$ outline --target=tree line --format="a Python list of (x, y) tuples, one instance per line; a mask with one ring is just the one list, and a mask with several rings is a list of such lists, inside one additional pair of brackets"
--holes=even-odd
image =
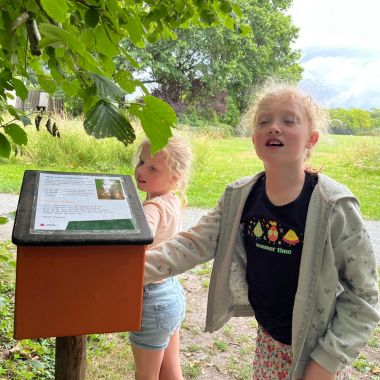
[(343, 108), (329, 109), (330, 123), (330, 132), (337, 134), (365, 135), (369, 134), (380, 135), (380, 109), (374, 108), (370, 110), (366, 110), (355, 108), (345, 109)]
[[(73, 103), (79, 104), (84, 114), (84, 127), (87, 133), (98, 138), (114, 136), (127, 145), (134, 141), (135, 134), (131, 119), (138, 118), (155, 151), (165, 145), (177, 120), (175, 115), (198, 113), (203, 116), (233, 123), (244, 108), (253, 85), (272, 75), (299, 80), (302, 70), (298, 63), (300, 52), (291, 48), (298, 32), (287, 12), (292, 0), (159, 0), (59, 0), (16, 0), (12, 1), (0, 0), (0, 156), (9, 157), (12, 142), (17, 145), (25, 145), (28, 139), (23, 127), (33, 123), (33, 118), (10, 105), (8, 101), (15, 94), (25, 101), (29, 88), (39, 88), (53, 95), (61, 91)], [(136, 102), (127, 97), (136, 91), (142, 94)], [(151, 74), (148, 79), (139, 77), (147, 72)], [(123, 107), (119, 106), (122, 99), (128, 99)]]

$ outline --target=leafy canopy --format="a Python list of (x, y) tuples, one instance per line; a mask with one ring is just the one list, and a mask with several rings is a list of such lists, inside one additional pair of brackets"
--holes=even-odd
[(214, 113), (220, 116), (229, 112), (228, 108), (236, 109), (240, 113), (244, 112), (249, 102), (252, 89), (267, 78), (273, 76), (295, 81), (301, 78), (302, 69), (299, 64), (300, 52), (291, 47), (298, 35), (298, 31), (287, 12), (292, 2), (288, 0), (269, 1), (240, 0), (239, 5), (242, 12), (240, 20), (247, 27), (246, 32), (250, 33), (249, 39), (242, 33), (237, 33), (232, 17), (227, 17), (225, 24), (205, 29), (194, 24), (185, 30), (177, 28), (178, 40), (161, 40), (153, 44), (148, 44), (143, 51), (127, 41), (126, 48), (140, 64), (140, 69), (145, 75), (144, 83), (155, 83), (156, 88), (154, 93), (167, 101), (179, 112), (186, 114), (194, 109), (198, 115), (213, 119)]
[[(25, 101), (30, 85), (41, 89), (52, 95), (59, 89), (69, 96), (75, 96), (83, 99), (85, 118), (84, 126), (86, 131), (98, 138), (114, 136), (125, 144), (131, 143), (136, 137), (130, 121), (131, 117), (139, 118), (148, 138), (152, 140), (153, 149), (158, 150), (166, 144), (176, 120), (175, 113), (168, 104), (150, 95), (142, 82), (133, 77), (130, 67), (139, 68), (139, 64), (122, 45), (123, 40), (143, 50), (147, 43), (153, 43), (162, 39), (177, 40), (176, 29), (196, 25), (204, 27), (224, 24), (244, 34), (249, 32), (249, 26), (236, 24), (241, 10), (229, 0), (24, 0), (0, 0), (0, 156), (8, 157), (11, 150), (10, 140), (19, 145), (25, 145), (27, 141), (26, 132), (19, 126), (31, 124), (30, 118), (19, 110), (8, 104), (7, 100), (14, 98), (14, 93)], [(137, 90), (141, 91), (142, 97), (141, 103), (118, 107), (120, 100)], [(125, 64), (115, 65), (115, 56), (123, 58)], [(14, 118), (11, 122), (6, 122), (4, 116), (6, 111)]]

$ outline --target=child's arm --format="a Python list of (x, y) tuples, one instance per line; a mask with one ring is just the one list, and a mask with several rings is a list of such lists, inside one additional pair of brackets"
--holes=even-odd
[(343, 365), (348, 365), (352, 363), (368, 341), (379, 320), (377, 272), (375, 255), (367, 232), (364, 227), (358, 204), (352, 199), (343, 199), (336, 204), (331, 219), (330, 235), (339, 277), (339, 282), (343, 290), (336, 298), (336, 312), (324, 336), (320, 338), (317, 346), (310, 357), (322, 365), (330, 362), (332, 371), (333, 362), (338, 361)]
[(197, 265), (210, 260), (214, 257), (218, 239), (221, 216), (222, 200), (218, 206), (200, 219), (197, 225), (187, 231), (176, 234), (173, 238), (146, 252), (145, 273), (144, 283), (149, 283), (163, 279), (183, 272)]

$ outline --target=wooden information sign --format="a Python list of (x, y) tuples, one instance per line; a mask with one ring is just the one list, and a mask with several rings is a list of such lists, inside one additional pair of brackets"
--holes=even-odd
[[(130, 176), (36, 171), (26, 171), (24, 177), (14, 224), (12, 239), (17, 248), (15, 314), (14, 335), (16, 339), (56, 337), (72, 337), (72, 341), (84, 345), (82, 336), (88, 334), (139, 330), (141, 321), (141, 316), (145, 249), (153, 240), (134, 186)], [(57, 348), (72, 343), (66, 340), (60, 342), (57, 338)]]

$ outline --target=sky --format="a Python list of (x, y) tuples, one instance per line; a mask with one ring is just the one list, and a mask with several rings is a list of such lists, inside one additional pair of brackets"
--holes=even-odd
[(304, 69), (303, 78), (300, 85), (310, 93), (325, 106), (331, 108), (349, 108), (353, 107), (365, 109), (380, 108), (380, 0), (293, 0), (293, 4), (289, 11), (295, 25), (299, 28), (299, 37), (295, 43), (295, 47), (302, 50), (301, 64)]

